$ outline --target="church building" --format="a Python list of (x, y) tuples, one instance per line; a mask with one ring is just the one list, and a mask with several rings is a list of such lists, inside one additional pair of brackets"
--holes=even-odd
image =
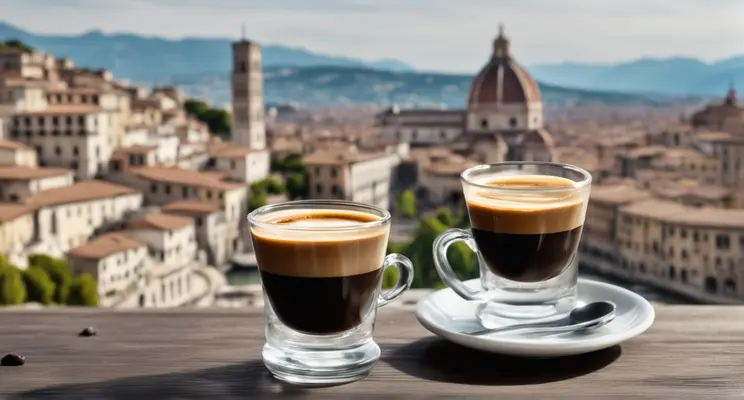
[(501, 26), (499, 34), (494, 40), (491, 57), (472, 82), (465, 110), (427, 110), (423, 109), (401, 110), (395, 105), (377, 116), (383, 139), (408, 142), (413, 146), (450, 146), (456, 152), (482, 162), (515, 161), (556, 161), (552, 136), (543, 128), (543, 108), (540, 90), (536, 82), (512, 57), (509, 40)]

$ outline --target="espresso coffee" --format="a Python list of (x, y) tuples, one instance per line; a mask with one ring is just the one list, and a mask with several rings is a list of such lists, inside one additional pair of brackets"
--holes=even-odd
[[(472, 227), (473, 236), (483, 260), (490, 271), (500, 277), (519, 282), (540, 282), (559, 275), (569, 264), (577, 250), (584, 220), (586, 202), (578, 190), (559, 190), (575, 186), (573, 181), (559, 177), (539, 175), (513, 175), (493, 178), (485, 183), (496, 188), (504, 188), (503, 192), (474, 190), (467, 200), (467, 205)], [(532, 190), (528, 191), (508, 190), (513, 189), (544, 189), (545, 191)]]
[[(264, 290), (278, 319), (291, 329), (308, 334), (325, 335), (346, 331), (360, 325), (365, 317), (375, 308), (380, 286), (388, 233), (387, 227), (381, 226), (361, 229), (363, 224), (380, 221), (380, 217), (368, 213), (338, 210), (306, 210), (263, 221), (283, 229), (274, 231), (270, 228), (253, 228), (252, 239)], [(354, 225), (360, 225), (360, 230), (354, 230)], [(340, 227), (344, 230), (333, 230)]]

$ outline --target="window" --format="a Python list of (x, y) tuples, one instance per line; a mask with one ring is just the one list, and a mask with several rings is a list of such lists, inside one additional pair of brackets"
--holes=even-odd
[(337, 167), (333, 167), (332, 169), (331, 167), (331, 177), (336, 178), (338, 174), (338, 169)]
[(334, 196), (337, 197), (342, 198), (342, 194), (340, 189), (338, 185), (333, 185), (332, 190)]
[(446, 139), (446, 131), (442, 130), (444, 131), (440, 131), (440, 138), (442, 139)]
[(188, 198), (189, 191), (187, 186), (186, 188), (185, 185), (182, 189), (182, 194), (183, 198)]
[(316, 184), (316, 192), (318, 195), (322, 194), (323, 188), (321, 184)]
[(171, 189), (170, 185), (166, 184), (164, 190), (165, 194), (170, 194), (171, 190)]
[(61, 150), (60, 146), (56, 146), (55, 149), (55, 153), (56, 155), (60, 155), (61, 154)]
[(717, 235), (716, 236), (716, 245), (717, 249), (729, 249), (730, 247), (730, 239), (729, 235), (725, 234), (719, 234)]
[(682, 229), (680, 233), (681, 238), (683, 238), (683, 239), (687, 238), (687, 231), (686, 229)]
[(79, 154), (79, 150), (77, 146), (74, 146), (73, 149), (73, 155), (77, 155)]
[(196, 220), (196, 225), (197, 227), (201, 227), (203, 223), (203, 221), (202, 217), (197, 217)]
[(509, 127), (512, 128), (516, 128), (517, 126), (517, 119), (514, 117), (510, 117), (509, 122)]
[(78, 167), (78, 163), (77, 161), (73, 161), (71, 164), (71, 169), (76, 170)]
[(699, 233), (696, 231), (694, 231), (693, 234), (693, 240), (694, 242), (698, 242), (699, 240)]
[(150, 188), (151, 193), (157, 193), (157, 184), (155, 183), (151, 183)]
[(231, 170), (235, 170), (236, 168), (236, 162), (233, 160), (231, 160), (230, 163), (230, 168)]
[(682, 250), (681, 252), (681, 256), (683, 260), (687, 260), (688, 256), (688, 254), (686, 250)]
[(488, 128), (488, 120), (484, 118), (484, 119), (481, 120), (480, 124), (481, 128), (485, 129)]
[(43, 127), (45, 124), (45, 119), (46, 121), (45, 117), (41, 116), (39, 117), (38, 118), (38, 124)]
[(85, 117), (83, 116), (78, 116), (78, 124), (82, 126), (86, 125), (85, 124)]
[(66, 120), (66, 124), (69, 126), (72, 125), (73, 121), (72, 117), (71, 116), (67, 116), (65, 120)]

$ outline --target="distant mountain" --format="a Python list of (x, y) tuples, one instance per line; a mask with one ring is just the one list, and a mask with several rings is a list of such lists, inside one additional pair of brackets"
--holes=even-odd
[(722, 96), (733, 81), (744, 89), (744, 54), (713, 63), (705, 63), (693, 58), (670, 58), (662, 59), (646, 58), (618, 64), (588, 64), (567, 62), (555, 64), (542, 64), (529, 66), (529, 70), (537, 79), (554, 84), (573, 87), (628, 92), (663, 93), (679, 95), (694, 94), (701, 94)]
[[(99, 31), (92, 31), (78, 35), (44, 35), (32, 33), (6, 23), (0, 22), (0, 40), (17, 39), (37, 49), (49, 52), (59, 57), (68, 57), (74, 60), (76, 64), (97, 68), (104, 67), (112, 70), (115, 76), (128, 78), (137, 81), (155, 82), (176, 75), (212, 73), (227, 73), (231, 64), (231, 39), (212, 39), (190, 38), (175, 40), (126, 34), (105, 34)], [(366, 61), (352, 58), (315, 53), (308, 50), (277, 45), (262, 46), (264, 66), (279, 66), (303, 67), (312, 66), (335, 66), (376, 68), (397, 71), (412, 71), (413, 68), (401, 61), (393, 60)]]
[[(384, 106), (395, 104), (406, 107), (463, 108), (465, 103), (473, 76), (435, 73), (411, 72), (396, 72), (362, 68), (332, 67), (269, 67), (264, 70), (265, 101), (269, 104), (332, 105), (374, 104)], [(671, 99), (664, 96), (629, 94), (566, 88), (547, 84), (540, 84), (544, 102), (548, 104), (602, 103), (609, 104), (640, 104), (651, 105), (663, 103)], [(217, 105), (229, 102), (229, 80), (226, 74), (175, 76), (169, 83), (176, 84), (194, 96), (212, 99)]]

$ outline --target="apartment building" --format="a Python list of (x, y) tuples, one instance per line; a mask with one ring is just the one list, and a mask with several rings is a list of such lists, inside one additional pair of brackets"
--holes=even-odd
[(309, 197), (323, 199), (342, 199), (376, 205), (387, 209), (389, 205), (390, 184), (394, 169), (400, 162), (400, 156), (393, 152), (360, 152), (353, 149), (349, 149), (345, 151), (319, 151), (304, 157), (303, 160), (308, 168), (309, 178)]
[(229, 242), (227, 224), (224, 212), (220, 209), (219, 204), (185, 200), (187, 201), (178, 201), (166, 204), (161, 208), (161, 212), (172, 215), (176, 215), (191, 218), (194, 222), (198, 247), (206, 253), (208, 264), (214, 266), (223, 266), (229, 262), (227, 248)]
[(69, 168), (76, 172), (76, 178), (80, 180), (93, 178), (106, 172), (112, 149), (115, 144), (110, 133), (111, 127), (110, 114), (93, 105), (55, 105), (40, 110), (19, 112), (12, 116), (8, 134), (10, 139), (22, 142), (36, 149), (40, 165)]
[(213, 165), (216, 170), (223, 172), (228, 175), (231, 179), (249, 184), (264, 179), (269, 175), (270, 161), (270, 151), (263, 149), (258, 150), (247, 147), (233, 146), (228, 143), (221, 144), (209, 153), (213, 161)]
[(43, 191), (22, 199), (20, 203), (33, 208), (33, 223), (34, 241), (50, 243), (54, 247), (64, 252), (87, 242), (97, 229), (111, 222), (121, 220), (129, 213), (141, 209), (143, 197), (140, 192), (132, 188), (98, 180), (88, 180), (71, 185)]
[(0, 253), (6, 255), (16, 252), (22, 245), (30, 242), (34, 236), (34, 217), (33, 208), (23, 204), (11, 203), (0, 203)]
[(130, 289), (138, 283), (145, 273), (148, 265), (147, 248), (145, 244), (118, 232), (113, 232), (98, 236), (91, 241), (71, 249), (67, 254), (68, 263), (75, 274), (84, 273), (90, 274), (96, 279), (98, 286), (99, 305), (105, 307), (115, 306)]
[(43, 191), (69, 186), (73, 184), (74, 180), (72, 171), (67, 169), (59, 168), (32, 167), (16, 165), (0, 165), (0, 201), (11, 201), (15, 202), (27, 197), (35, 195)]
[(144, 307), (174, 307), (183, 305), (194, 298), (192, 290), (192, 276), (195, 266), (200, 263), (197, 257), (197, 243), (193, 220), (189, 218), (180, 216), (154, 213), (146, 215), (140, 219), (126, 224), (124, 234), (146, 244), (148, 248), (150, 257), (153, 261), (152, 267), (148, 272), (148, 281), (155, 284), (148, 284), (140, 296), (140, 304)]
[(247, 204), (248, 188), (246, 184), (225, 181), (226, 176), (218, 172), (204, 172), (177, 168), (161, 167), (141, 167), (132, 168), (129, 172), (111, 175), (109, 179), (142, 191), (146, 203), (152, 205), (164, 205), (175, 201), (188, 200), (217, 204), (224, 213), (228, 228), (228, 254), (231, 255), (236, 252), (242, 251), (246, 239), (241, 239), (240, 227), (245, 224), (244, 218), (247, 213)]
[[(37, 155), (33, 148), (27, 146), (20, 142), (4, 140), (0, 139), (0, 165), (13, 165), (29, 167), (38, 167), (38, 160)], [(0, 125), (2, 125), (2, 121), (0, 119)]]

